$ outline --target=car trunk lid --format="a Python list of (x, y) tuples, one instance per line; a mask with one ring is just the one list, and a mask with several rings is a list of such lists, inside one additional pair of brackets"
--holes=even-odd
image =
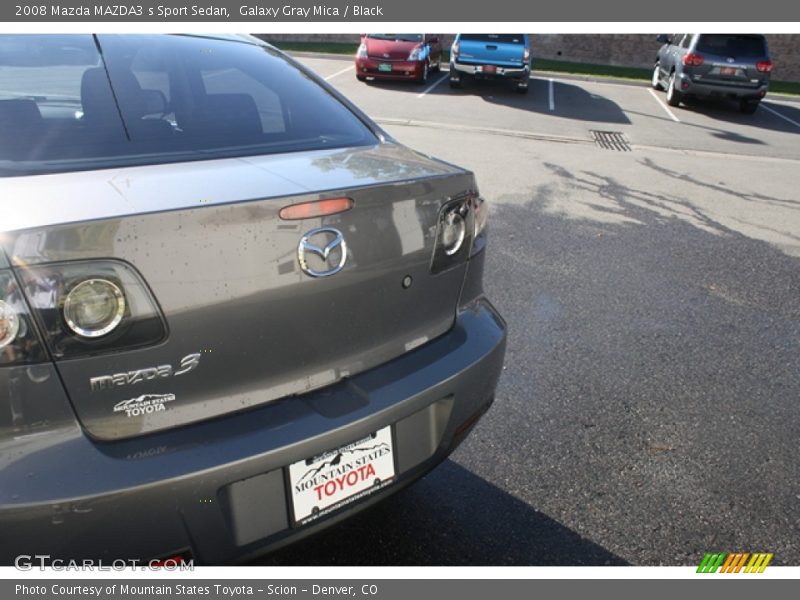
[[(473, 175), (390, 143), (367, 148), (200, 162), (11, 179), (18, 201), (38, 207), (14, 218), (19, 231), (6, 235), (5, 249), (20, 272), (34, 272), (43, 263), (104, 258), (123, 260), (139, 271), (165, 316), (170, 335), (158, 346), (55, 361), (76, 412), (89, 433), (100, 440), (125, 438), (201, 420), (318, 389), (396, 357), (446, 332), (452, 326), (466, 264), (462, 259), (436, 275), (430, 271), (441, 208), (454, 197), (473, 189)], [(346, 261), (341, 271), (326, 277), (309, 276), (300, 266), (300, 239), (319, 228), (337, 231), (346, 242)], [(351, 198), (354, 207), (346, 212), (309, 219), (282, 221), (278, 211), (288, 205), (337, 197)], [(114, 410), (146, 401), (164, 406), (150, 412)], [(302, 251), (319, 271), (331, 269), (315, 252)], [(322, 249), (334, 238), (324, 232), (309, 240)], [(119, 384), (92, 386), (93, 379), (119, 376)], [(193, 368), (177, 376), (188, 363)]]

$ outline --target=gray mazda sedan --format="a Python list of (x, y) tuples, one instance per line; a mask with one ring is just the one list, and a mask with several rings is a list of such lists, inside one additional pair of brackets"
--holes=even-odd
[(19, 556), (145, 560), (174, 555), (210, 565), (240, 561), (327, 527), (414, 481), (448, 456), (492, 403), (505, 352), (505, 324), (482, 290), (487, 210), (470, 172), (403, 147), (312, 72), (255, 38), (230, 36), (70, 35), (0, 35), (0, 564), (13, 564)]

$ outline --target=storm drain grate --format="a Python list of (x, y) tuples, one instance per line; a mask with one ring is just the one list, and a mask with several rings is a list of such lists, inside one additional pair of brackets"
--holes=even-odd
[(629, 143), (622, 132), (592, 130), (591, 133), (597, 145), (601, 148), (623, 152), (627, 152), (631, 151), (631, 147)]

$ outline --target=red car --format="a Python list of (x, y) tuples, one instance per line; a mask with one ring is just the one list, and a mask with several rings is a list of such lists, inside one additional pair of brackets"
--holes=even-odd
[(429, 73), (440, 69), (442, 49), (439, 36), (435, 34), (400, 34), (380, 33), (376, 34), (363, 34), (355, 61), (356, 77), (363, 82), (368, 78), (397, 80), (408, 79), (423, 82), (427, 81)]

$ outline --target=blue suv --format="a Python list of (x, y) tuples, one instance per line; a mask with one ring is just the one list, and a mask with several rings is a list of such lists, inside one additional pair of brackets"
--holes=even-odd
[(463, 82), (472, 78), (497, 79), (508, 79), (514, 82), (517, 92), (527, 93), (531, 69), (531, 54), (528, 34), (457, 34), (451, 49), (450, 60), (450, 86), (454, 88), (460, 87)]

